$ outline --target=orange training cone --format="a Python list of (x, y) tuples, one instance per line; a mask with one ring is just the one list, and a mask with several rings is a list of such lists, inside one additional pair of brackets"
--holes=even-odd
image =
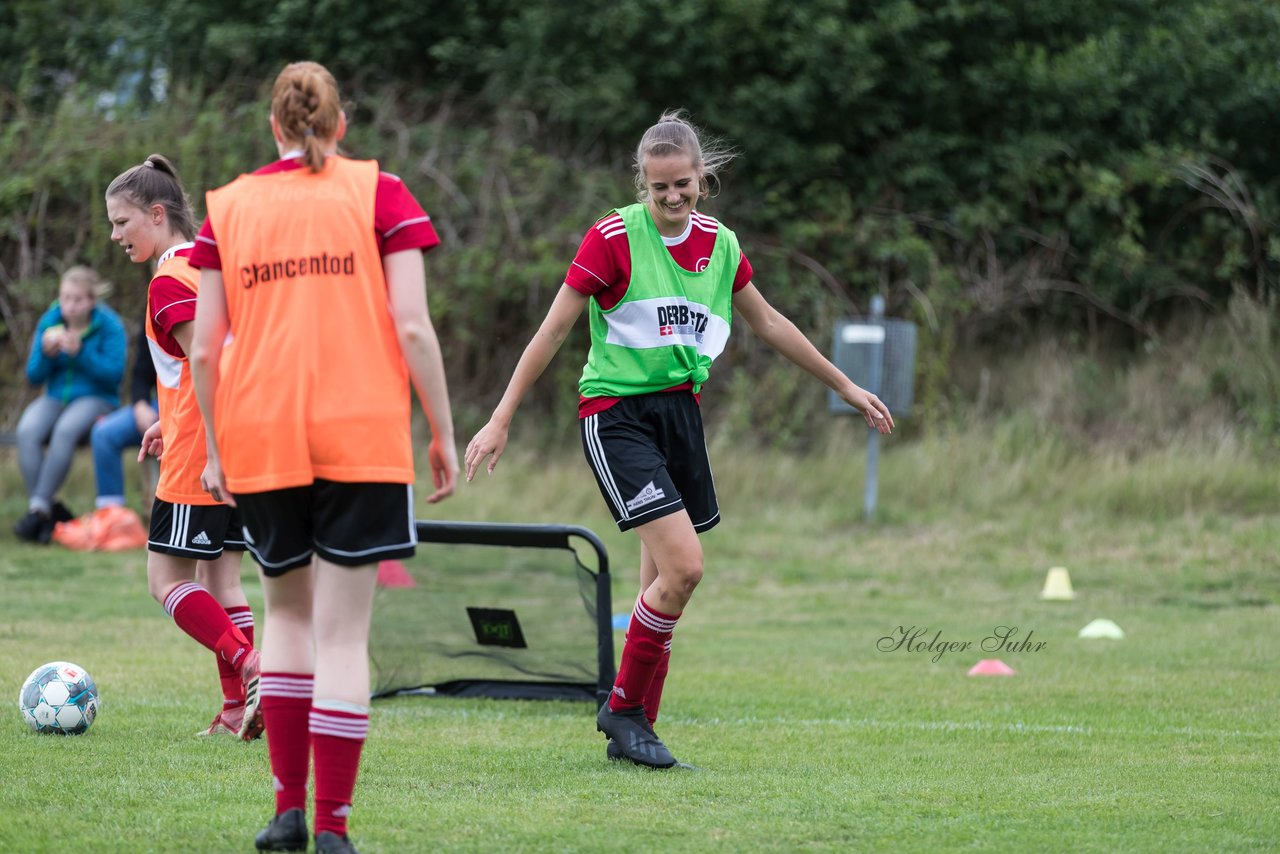
[(978, 661), (969, 671), (967, 675), (972, 676), (1011, 676), (1016, 674), (1016, 671), (998, 659), (986, 659)]
[(417, 585), (400, 560), (385, 560), (378, 563), (377, 576), (377, 586), (392, 588), (410, 588)]

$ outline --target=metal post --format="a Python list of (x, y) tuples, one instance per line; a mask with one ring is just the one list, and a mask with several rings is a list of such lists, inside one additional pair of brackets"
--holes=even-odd
[[(864, 495), (864, 515), (868, 521), (872, 519), (876, 506), (878, 483), (879, 432), (873, 428), (868, 428), (869, 433), (866, 477)], [(884, 340), (873, 345), (870, 367), (868, 391), (878, 396), (881, 391), (883, 371)], [(884, 298), (878, 295), (872, 297), (871, 312), (873, 323), (882, 320), (884, 315)]]

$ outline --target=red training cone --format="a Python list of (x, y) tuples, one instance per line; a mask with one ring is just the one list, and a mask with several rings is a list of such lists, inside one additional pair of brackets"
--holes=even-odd
[(968, 672), (968, 676), (1011, 676), (1016, 674), (1016, 671), (998, 659), (984, 659), (975, 664)]
[(378, 586), (390, 588), (410, 588), (417, 585), (400, 560), (385, 560), (378, 563), (377, 576), (376, 582)]

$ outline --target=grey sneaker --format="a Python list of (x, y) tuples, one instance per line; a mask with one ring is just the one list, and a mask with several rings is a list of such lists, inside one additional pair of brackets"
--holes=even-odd
[(255, 839), (255, 846), (260, 851), (306, 851), (308, 836), (304, 811), (299, 808), (293, 808), (273, 817), (265, 829), (258, 833)]
[(649, 724), (642, 706), (614, 712), (606, 701), (597, 715), (597, 728), (616, 744), (621, 756), (635, 763), (654, 768), (669, 768), (676, 765), (677, 761)]

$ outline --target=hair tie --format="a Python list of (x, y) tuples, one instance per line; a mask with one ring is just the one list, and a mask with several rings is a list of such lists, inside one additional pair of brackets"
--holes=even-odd
[(311, 137), (315, 136), (315, 132), (313, 128), (307, 127), (304, 131), (304, 137)]
[(144, 161), (143, 165), (148, 167), (155, 168), (153, 163), (149, 159)]

